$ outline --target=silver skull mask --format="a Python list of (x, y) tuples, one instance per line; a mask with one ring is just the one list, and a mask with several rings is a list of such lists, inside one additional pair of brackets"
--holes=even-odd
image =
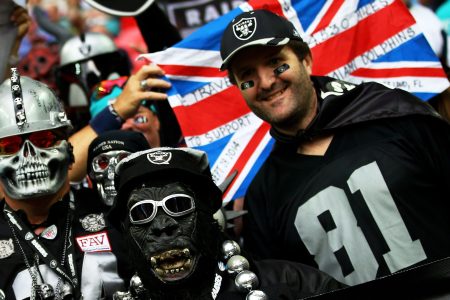
[(119, 162), (130, 154), (130, 152), (121, 150), (114, 150), (116, 151), (111, 151), (100, 154), (93, 158), (92, 163), (92, 170), (91, 179), (94, 179), (94, 183), (101, 198), (106, 205), (111, 206), (113, 205), (117, 192), (114, 185), (115, 167)]
[(23, 200), (53, 194), (57, 192), (67, 180), (69, 165), (72, 159), (71, 149), (65, 138), (72, 127), (70, 120), (68, 120), (62, 104), (51, 89), (42, 83), (27, 77), (21, 77), (16, 68), (11, 68), (11, 80), (5, 80), (0, 86), (0, 137), (1, 141), (0, 170), (0, 180), (6, 195), (13, 199)]
[(30, 140), (26, 139), (21, 148), (17, 153), (10, 155), (0, 155), (0, 180), (4, 186), (5, 192), (10, 198), (20, 200), (54, 194), (61, 188), (67, 179), (68, 169), (71, 162), (70, 155), (69, 145), (67, 141), (63, 140), (55, 146), (48, 148), (40, 148), (34, 145)]

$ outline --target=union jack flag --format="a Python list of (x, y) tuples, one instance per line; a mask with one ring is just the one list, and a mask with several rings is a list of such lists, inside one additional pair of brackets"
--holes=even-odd
[(237, 88), (229, 83), (226, 72), (219, 71), (221, 60), (219, 50), (222, 33), (228, 23), (241, 12), (261, 8), (267, 9), (285, 17), (293, 23), (312, 50), (314, 63), (313, 75), (326, 75), (351, 82), (376, 81), (391, 87), (403, 88), (426, 101), (449, 86), (447, 78), (438, 60), (409, 12), (401, 0), (279, 0), (250, 0), (227, 14), (199, 29), (175, 46), (160, 52), (143, 55), (147, 59), (157, 64), (163, 69), (173, 86), (169, 93), (169, 100), (181, 126), (187, 146), (206, 151), (210, 160), (213, 177), (216, 183), (220, 183), (236, 169), (238, 173), (224, 196), (225, 203), (244, 195), (249, 183), (268, 155), (273, 145), (273, 141), (269, 134), (269, 125), (258, 118), (250, 111)]

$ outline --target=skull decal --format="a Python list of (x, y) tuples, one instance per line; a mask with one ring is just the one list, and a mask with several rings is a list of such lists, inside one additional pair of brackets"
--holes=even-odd
[(0, 180), (4, 187), (6, 193), (10, 198), (20, 200), (54, 194), (62, 187), (66, 180), (68, 175), (68, 168), (70, 164), (70, 154), (69, 145), (66, 140), (61, 141), (58, 145), (50, 148), (40, 148), (34, 145), (30, 140), (26, 139), (19, 151), (11, 155), (4, 155), (0, 156)]

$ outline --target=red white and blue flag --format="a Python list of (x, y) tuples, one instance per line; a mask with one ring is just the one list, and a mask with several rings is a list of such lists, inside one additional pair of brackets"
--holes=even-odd
[(176, 45), (161, 52), (142, 55), (160, 66), (174, 85), (169, 92), (169, 101), (180, 123), (187, 146), (206, 151), (210, 160), (213, 177), (216, 183), (220, 183), (235, 170), (239, 172), (224, 196), (224, 202), (243, 196), (249, 183), (268, 155), (273, 145), (273, 141), (269, 134), (269, 125), (258, 118), (250, 111), (237, 88), (231, 85), (225, 72), (219, 71), (221, 60), (219, 50), (222, 33), (228, 23), (241, 12), (261, 8), (268, 9), (287, 18), (295, 25), (305, 41), (309, 44), (313, 54), (313, 75), (325, 75), (352, 82), (376, 81), (391, 87), (403, 88), (426, 101), (450, 86), (447, 78), (437, 58), (409, 12), (401, 0), (294, 0), (290, 1), (260, 0), (250, 0), (227, 14), (199, 29)]

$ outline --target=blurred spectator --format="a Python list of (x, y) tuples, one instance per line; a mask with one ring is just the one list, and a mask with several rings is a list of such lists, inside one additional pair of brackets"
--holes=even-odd
[(56, 89), (56, 84), (54, 74), (54, 72), (59, 62), (59, 54), (58, 56), (59, 47), (58, 43), (47, 38), (39, 33), (37, 25), (33, 20), (28, 36), (29, 48), (27, 53), (22, 57), (18, 66), (21, 73), (34, 79), (43, 82), (53, 89)]
[[(122, 76), (129, 76), (131, 63), (126, 53), (117, 47), (113, 40), (109, 36), (102, 33), (87, 32), (71, 38), (66, 41), (62, 46), (60, 52), (61, 60), (56, 73), (57, 82), (60, 96), (67, 106), (72, 108), (77, 107), (84, 107), (87, 111), (92, 90), (100, 81), (110, 79), (116, 79)], [(79, 126), (86, 125), (88, 120), (79, 120)]]
[(414, 1), (418, 2), (423, 5), (428, 7), (434, 11), (436, 11), (440, 5), (441, 5), (446, 1), (444, 0), (416, 0)]
[[(166, 103), (167, 95), (163, 92), (170, 87), (170, 83), (162, 79), (163, 71), (155, 65), (144, 65), (137, 73), (130, 76), (117, 97), (107, 104), (95, 117), (90, 120), (89, 124), (70, 137), (70, 141), (74, 147), (75, 163), (70, 172), (71, 181), (79, 182), (86, 176), (87, 154), (87, 149), (92, 140), (104, 132), (109, 130), (120, 129), (127, 119), (132, 118), (137, 122), (149, 123), (150, 119), (144, 120), (140, 117), (137, 118), (143, 99), (147, 99), (148, 103), (155, 101), (164, 100)], [(150, 129), (155, 130), (155, 128)]]
[(0, 51), (0, 82), (3, 82), (6, 73), (9, 67), (15, 66), (18, 64), (19, 60), (18, 52), (23, 38), (29, 29), (31, 20), (25, 8), (15, 5), (12, 1), (8, 1), (0, 6), (0, 32), (3, 40), (2, 47)]
[(97, 32), (102, 33), (108, 35), (112, 38), (118, 35), (120, 30), (120, 23), (119, 19), (113, 16), (104, 13), (98, 10), (87, 7), (83, 10), (83, 16), (85, 23), (84, 31), (89, 32)]

